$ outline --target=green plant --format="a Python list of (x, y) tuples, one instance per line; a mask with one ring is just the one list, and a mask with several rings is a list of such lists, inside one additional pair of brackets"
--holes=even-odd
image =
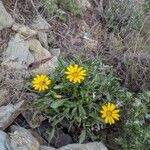
[(125, 129), (124, 130), (123, 137), (120, 138), (116, 140), (120, 145), (121, 143), (122, 149), (123, 150), (149, 150), (150, 140), (150, 127), (148, 126), (140, 126), (136, 124), (132, 124), (134, 125), (126, 125)]
[(142, 10), (135, 6), (131, 0), (113, 0), (111, 1), (110, 1), (108, 6), (106, 7), (105, 11), (106, 17), (106, 21), (107, 27), (116, 33), (120, 33), (122, 30), (129, 31), (132, 29), (133, 30), (140, 30), (141, 27), (144, 19), (144, 14)]
[(138, 95), (135, 99), (133, 103), (129, 103), (128, 101), (128, 106), (126, 112), (127, 110), (126, 117), (126, 122), (124, 126), (124, 131), (122, 135), (117, 139), (116, 140), (122, 147), (123, 150), (145, 150), (149, 150), (150, 140), (150, 128), (149, 124), (150, 118), (145, 116), (150, 115), (150, 91), (143, 91), (142, 93)]
[(43, 0), (43, 5), (49, 15), (54, 15), (57, 11), (58, 9), (57, 0)]
[(128, 121), (130, 123), (139, 123), (139, 125), (143, 125), (145, 122), (145, 118), (146, 114), (150, 114), (150, 91), (143, 91), (143, 92), (139, 94), (135, 99), (134, 97), (134, 101), (133, 103), (129, 103), (129, 108), (127, 109), (130, 109), (129, 113), (127, 113)]
[[(58, 124), (64, 119), (69, 121), (70, 126), (70, 130), (73, 126), (78, 128), (80, 135), (79, 143), (81, 143), (86, 139), (91, 138), (89, 139), (95, 138), (94, 134), (92, 131), (92, 127), (97, 127), (101, 125), (105, 125), (104, 121), (101, 117), (100, 112), (102, 105), (108, 102), (111, 102), (123, 106), (126, 102), (130, 100), (130, 96), (129, 96), (127, 91), (123, 88), (121, 88), (120, 84), (117, 78), (113, 76), (113, 72), (111, 67), (105, 65), (101, 62), (99, 58), (92, 60), (84, 60), (86, 61), (77, 60), (65, 61), (60, 61), (60, 65), (53, 74), (49, 77), (53, 82), (49, 91), (41, 95), (38, 100), (34, 100), (33, 105), (36, 111), (44, 114), (50, 121), (53, 128), (51, 136), (52, 137), (55, 129)], [(70, 64), (78, 64), (83, 67), (86, 71), (86, 77), (81, 84), (74, 84), (68, 81), (64, 73), (66, 68)]]
[(61, 5), (64, 10), (65, 8), (65, 10), (70, 12), (74, 14), (75, 15), (81, 15), (82, 13), (81, 9), (76, 0), (58, 0), (59, 5)]
[(61, 20), (66, 20), (64, 14), (62, 12), (64, 11), (62, 10), (67, 11), (68, 11), (72, 13), (74, 15), (81, 15), (82, 12), (81, 9), (76, 1), (77, 0), (43, 0), (43, 5), (46, 10), (46, 11), (48, 14), (49, 15), (54, 15), (58, 16)]
[(143, 8), (145, 13), (146, 14), (150, 14), (150, 1), (148, 0), (144, 0)]

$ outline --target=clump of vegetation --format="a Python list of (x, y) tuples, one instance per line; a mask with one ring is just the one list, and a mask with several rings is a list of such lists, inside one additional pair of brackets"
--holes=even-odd
[(63, 11), (67, 11), (73, 14), (74, 15), (81, 15), (82, 13), (81, 9), (76, 0), (43, 0), (43, 5), (46, 10), (46, 12), (50, 15), (57, 15), (61, 20), (65, 20), (65, 18), (63, 14), (64, 14)]
[(145, 0), (143, 6), (143, 7), (145, 14), (150, 14), (150, 1), (149, 0)]
[(133, 30), (140, 30), (141, 27), (144, 20), (144, 15), (143, 10), (142, 10), (135, 6), (131, 0), (112, 0), (108, 6), (107, 7), (105, 12), (106, 14), (106, 21), (108, 28), (109, 28), (113, 31), (117, 33), (120, 33), (122, 30), (129, 31), (132, 29)]
[(57, 12), (58, 9), (57, 0), (43, 0), (44, 7), (46, 10), (48, 14), (53, 15)]
[(82, 14), (82, 12), (81, 8), (78, 4), (76, 0), (58, 0), (58, 4), (65, 10), (70, 12), (74, 15), (78, 15), (77, 16)]
[[(54, 74), (50, 76), (42, 75), (37, 75), (33, 80), (33, 85), (34, 89), (39, 91), (39, 99), (34, 100), (33, 104), (36, 114), (41, 113), (48, 118), (51, 124), (52, 128), (50, 132), (50, 139), (54, 136), (55, 130), (61, 121), (66, 120), (69, 122), (69, 127), (68, 131), (70, 132), (73, 127), (78, 128), (78, 132), (79, 142), (81, 143), (87, 140), (93, 140), (100, 139), (99, 132), (103, 129), (119, 122), (122, 122), (121, 129), (122, 127), (123, 134), (119, 135), (119, 137), (115, 139), (116, 143), (122, 147), (122, 149), (126, 150), (130, 149), (135, 150), (137, 149), (142, 150), (144, 145), (149, 145), (150, 138), (149, 129), (149, 120), (146, 116), (150, 114), (149, 110), (150, 106), (149, 99), (150, 91), (144, 91), (136, 96), (128, 91), (120, 85), (119, 81), (113, 74), (112, 68), (103, 64), (98, 58), (94, 60), (80, 60), (64, 61), (60, 61), (60, 66), (56, 70)], [(99, 129), (95, 131), (92, 129)]]
[(146, 150), (149, 150), (150, 140), (150, 127), (146, 126), (140, 126), (136, 124), (131, 124), (133, 125), (126, 125), (122, 137), (116, 140), (119, 144), (121, 144), (122, 149), (125, 150), (144, 150), (142, 149)]
[[(127, 91), (121, 87), (119, 82), (117, 78), (113, 76), (111, 67), (106, 66), (98, 59), (94, 59), (96, 60), (76, 61), (67, 62), (62, 60), (60, 66), (56, 70), (54, 74), (50, 76), (48, 81), (46, 76), (43, 75), (35, 77), (33, 83), (35, 90), (43, 91), (47, 89), (47, 85), (51, 82), (49, 89), (40, 95), (39, 99), (35, 100), (33, 105), (36, 111), (42, 113), (48, 118), (53, 128), (52, 132), (54, 135), (54, 130), (60, 122), (64, 119), (68, 121), (70, 126), (69, 130), (73, 127), (78, 127), (80, 137), (79, 142), (82, 143), (85, 139), (89, 139), (94, 140), (97, 135), (93, 133), (92, 128), (99, 128), (101, 125), (105, 127), (107, 123), (111, 125), (116, 123), (121, 119), (120, 115), (121, 115), (120, 109), (127, 101), (131, 101)], [(42, 86), (40, 90), (36, 84), (39, 84), (39, 87)], [(40, 79), (44, 80), (42, 83)]]
[(127, 112), (126, 117), (126, 122), (124, 126), (124, 131), (120, 138), (116, 139), (116, 140), (121, 146), (123, 150), (129, 150), (127, 149), (136, 150), (141, 150), (146, 149), (144, 150), (149, 150), (150, 140), (150, 125), (149, 127), (150, 119), (149, 115), (150, 113), (150, 91), (143, 91), (142, 93), (137, 96), (137, 98), (135, 98), (133, 103), (130, 103), (128, 102)]

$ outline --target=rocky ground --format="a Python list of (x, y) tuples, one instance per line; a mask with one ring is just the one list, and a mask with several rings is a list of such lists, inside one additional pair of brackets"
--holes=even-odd
[[(102, 15), (103, 11), (102, 7), (100, 12), (92, 8), (92, 4), (88, 0), (80, 1), (79, 2), (85, 12), (83, 16), (79, 18), (74, 16), (68, 15), (68, 21), (66, 24), (59, 21), (54, 17), (50, 18), (46, 18), (40, 13), (41, 5), (39, 1), (20, 1), (0, 0), (0, 81), (1, 84), (0, 89), (0, 150), (55, 150), (56, 147), (59, 150), (107, 150), (106, 146), (100, 142), (96, 142), (84, 144), (72, 144), (76, 142), (70, 134), (66, 132), (66, 126), (65, 122), (60, 125), (60, 128), (57, 129), (54, 137), (49, 146), (49, 136), (46, 131), (50, 126), (46, 118), (41, 115), (36, 121), (32, 119), (34, 113), (30, 103), (38, 96), (27, 88), (29, 87), (26, 83), (31, 77), (38, 73), (52, 74), (58, 65), (58, 59), (63, 55), (70, 57), (81, 54), (79, 55), (86, 57), (94, 57), (101, 54), (102, 58), (105, 56), (104, 62), (115, 66), (117, 75), (122, 78), (126, 86), (130, 88), (134, 91), (138, 91), (146, 87), (150, 87), (149, 76), (150, 65), (149, 52), (143, 52), (138, 55), (137, 53), (129, 52), (125, 43), (120, 36), (117, 36), (106, 28)], [(128, 62), (130, 60), (138, 60), (135, 66), (126, 66), (124, 61)], [(133, 72), (133, 79), (131, 76), (131, 71), (135, 67), (135, 73)], [(129, 35), (125, 40), (130, 42)], [(137, 45), (139, 49), (141, 48)]]
[[(37, 73), (52, 74), (55, 69), (58, 65), (58, 58), (60, 54), (60, 48), (59, 46), (52, 48), (49, 46), (50, 38), (48, 33), (51, 31), (52, 26), (39, 14), (35, 15), (32, 22), (27, 25), (22, 24), (17, 19), (7, 12), (5, 7), (2, 1), (0, 1), (0, 63), (1, 61), (0, 68), (1, 72), (0, 79), (1, 84), (0, 95), (0, 150), (20, 150), (54, 150), (56, 149), (48, 146), (48, 139), (49, 137), (45, 130), (50, 126), (46, 120), (42, 116), (38, 118), (40, 120), (32, 121), (33, 113), (32, 108), (30, 105), (32, 99), (36, 98), (36, 94), (29, 93), (26, 89), (25, 81)], [(68, 134), (64, 132), (63, 127), (59, 127), (61, 128), (56, 131), (56, 137), (52, 140), (51, 144), (60, 150), (104, 150), (108, 149), (100, 142), (98, 142), (83, 144), (69, 144), (74, 142), (73, 141), (72, 137)], [(91, 39), (86, 35), (84, 37), (86, 44), (92, 48), (96, 46), (97, 42)], [(76, 46), (81, 40), (80, 34), (77, 37), (73, 42)], [(81, 22), (83, 26), (80, 26), (81, 30), (88, 30), (84, 27), (86, 22)], [(43, 123), (40, 125), (41, 121)]]

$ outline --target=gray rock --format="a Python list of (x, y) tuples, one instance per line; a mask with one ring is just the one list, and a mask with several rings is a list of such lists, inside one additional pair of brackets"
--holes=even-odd
[(36, 19), (35, 19), (31, 25), (32, 28), (36, 30), (37, 30), (38, 34), (39, 41), (40, 41), (43, 46), (47, 49), (50, 48), (48, 46), (47, 33), (46, 33), (51, 27), (48, 23), (42, 16), (38, 15)]
[(70, 144), (59, 149), (60, 150), (109, 150), (100, 142), (92, 142), (94, 143), (80, 144)]
[(59, 57), (60, 53), (60, 48), (52, 48), (54, 49), (50, 49), (50, 53), (51, 52), (53, 56), (55, 56)]
[(56, 150), (56, 149), (51, 147), (45, 146), (40, 146), (40, 150)]
[(70, 144), (66, 146), (62, 147), (58, 149), (55, 149), (51, 147), (43, 146), (40, 147), (40, 150), (109, 150), (104, 146), (105, 145), (100, 142), (92, 142), (94, 143), (80, 144)]
[(38, 31), (38, 38), (42, 45), (47, 49), (49, 49), (48, 42), (48, 37), (46, 32)]
[(40, 65), (40, 66), (32, 70), (30, 70), (30, 73), (33, 75), (40, 73), (47, 74), (52, 74), (55, 70), (58, 65), (58, 60), (56, 56), (53, 57), (53, 58)]
[[(68, 134), (64, 133), (63, 129), (59, 128), (57, 129), (56, 129), (53, 137), (50, 143), (50, 144), (56, 146), (54, 147), (59, 148), (65, 145), (72, 144), (73, 142), (71, 136)], [(48, 135), (45, 131), (43, 134), (43, 136), (46, 140), (47, 138), (47, 142), (49, 139), (49, 133)]]
[(14, 21), (10, 15), (11, 14), (8, 14), (4, 6), (3, 5), (2, 1), (0, 0), (0, 30), (5, 29), (3, 28), (11, 27), (14, 22)]
[(9, 144), (9, 139), (8, 135), (4, 132), (0, 130), (0, 150), (11, 150)]
[(5, 89), (0, 89), (0, 106), (1, 106), (8, 101), (7, 100), (7, 98), (6, 100), (8, 93), (9, 92)]
[(31, 52), (34, 58), (35, 63), (36, 62), (39, 62), (48, 58), (51, 58), (51, 54), (48, 50), (43, 47), (42, 47), (41, 43), (37, 40), (32, 38), (33, 39), (30, 39), (28, 40), (30, 52)]
[[(27, 122), (30, 126), (31, 128), (35, 128), (39, 127), (42, 122), (43, 121), (47, 119), (42, 115), (38, 115), (38, 117), (36, 117), (33, 119), (35, 113), (32, 107), (32, 105), (27, 105), (28, 110), (24, 112), (22, 112), (23, 117), (25, 118)], [(37, 96), (37, 95), (35, 95), (34, 97), (36, 100)]]
[(34, 58), (30, 52), (29, 50), (29, 46), (28, 42), (24, 40), (22, 36), (20, 34), (16, 34), (15, 37), (14, 37), (9, 41), (7, 50), (6, 51), (5, 53), (4, 51), (4, 55), (3, 64), (8, 66), (8, 68), (10, 64), (11, 66), (12, 67), (19, 69), (22, 68), (27, 69), (30, 64), (34, 62)]
[(13, 23), (12, 30), (13, 30), (23, 35), (28, 37), (29, 36), (33, 36), (37, 34), (37, 31), (30, 29), (29, 27), (22, 24), (19, 24), (15, 23), (14, 25)]
[(90, 8), (91, 6), (90, 2), (88, 1), (90, 0), (77, 0), (78, 5), (84, 10), (86, 10), (86, 8)]
[(31, 25), (32, 28), (36, 30), (49, 30), (49, 28), (51, 28), (50, 24), (48, 24), (48, 22), (41, 16), (39, 14), (35, 20), (33, 20), (33, 23)]
[(33, 137), (29, 131), (21, 127), (15, 126), (11, 126), (11, 133), (9, 133), (9, 138), (7, 134), (1, 131), (0, 132), (0, 150), (108, 150), (104, 145), (103, 143), (99, 142), (95, 142), (84, 144), (70, 144), (57, 149), (50, 147), (42, 145), (40, 146), (36, 139)]
[(24, 103), (24, 101), (20, 101), (22, 102), (19, 102), (16, 104), (15, 105), (9, 104), (5, 106), (0, 107), (0, 129), (4, 130), (5, 128), (9, 126), (12, 121), (16, 118), (16, 114), (18, 114), (18, 112), (21, 107)]
[(33, 137), (29, 131), (21, 127), (15, 126), (11, 126), (10, 140), (10, 144), (13, 149), (14, 150), (39, 150), (39, 144), (37, 140)]
[(18, 62), (7, 61), (3, 61), (1, 65), (10, 69), (14, 69), (21, 70), (27, 69), (27, 67), (23, 65)]
[(40, 145), (47, 145), (47, 141), (37, 132), (32, 129), (27, 130), (34, 136)]

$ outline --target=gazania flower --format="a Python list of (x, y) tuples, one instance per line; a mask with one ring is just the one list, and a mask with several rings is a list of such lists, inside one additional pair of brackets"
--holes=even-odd
[(48, 89), (50, 84), (51, 84), (51, 81), (47, 75), (36, 75), (33, 79), (32, 83), (34, 88), (34, 90), (38, 90), (39, 92), (44, 91)]
[(115, 121), (117, 121), (120, 119), (120, 115), (119, 114), (120, 110), (116, 107), (116, 105), (110, 102), (107, 103), (109, 104), (107, 104), (103, 106), (102, 105), (102, 110), (100, 110), (101, 115), (102, 113), (102, 118), (106, 119), (105, 120), (105, 123), (109, 123), (110, 125), (115, 123)]
[(66, 76), (66, 77), (70, 82), (77, 83), (81, 83), (82, 79), (83, 81), (86, 75), (86, 70), (82, 67), (81, 67), (76, 64), (74, 65), (69, 65), (69, 67), (67, 67), (65, 72)]

